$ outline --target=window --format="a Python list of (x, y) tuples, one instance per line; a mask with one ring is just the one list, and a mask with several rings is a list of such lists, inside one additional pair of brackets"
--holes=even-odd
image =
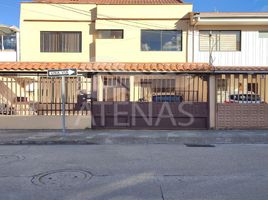
[(251, 92), (255, 93), (258, 93), (258, 84), (256, 83), (248, 83), (247, 88), (249, 93), (253, 93)]
[(259, 31), (259, 38), (268, 38), (268, 31)]
[(0, 35), (0, 50), (14, 50), (15, 52), (16, 48), (16, 35), (14, 34), (10, 35)]
[(104, 86), (103, 91), (103, 101), (129, 101), (130, 99), (130, 93), (129, 95), (130, 89), (129, 91), (130, 86), (130, 82), (129, 77), (119, 76), (104, 76), (103, 79)]
[(41, 47), (41, 52), (81, 52), (82, 50), (81, 44), (82, 42), (82, 33), (80, 32), (41, 32), (41, 42), (40, 49)]
[(141, 80), (140, 85), (141, 83), (141, 87), (146, 88), (151, 88), (152, 92), (155, 93), (171, 93), (169, 92), (175, 93), (175, 85), (176, 80), (174, 79), (143, 79), (145, 80)]
[(227, 80), (225, 79), (218, 79), (217, 82), (217, 87), (219, 91), (226, 91), (227, 89)]
[(98, 30), (97, 33), (97, 38), (100, 39), (122, 39), (124, 38), (123, 34), (123, 30)]
[(199, 47), (200, 51), (240, 51), (241, 49), (241, 31), (200, 31), (200, 42)]
[(174, 30), (142, 30), (141, 33), (141, 50), (144, 51), (182, 51), (182, 31)]

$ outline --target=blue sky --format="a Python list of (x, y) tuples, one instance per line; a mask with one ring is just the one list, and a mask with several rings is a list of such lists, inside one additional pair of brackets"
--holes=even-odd
[[(268, 12), (268, 0), (183, 0), (186, 2), (190, 2), (194, 4), (194, 11), (203, 12), (207, 11), (212, 12), (210, 11), (227, 12), (260, 12), (258, 11), (264, 12)], [(20, 6), (19, 2), (22, 0), (0, 0), (0, 24), (14, 25), (19, 26), (19, 10)]]

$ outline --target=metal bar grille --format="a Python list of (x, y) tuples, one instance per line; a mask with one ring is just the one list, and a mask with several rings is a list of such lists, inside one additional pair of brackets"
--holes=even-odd
[(217, 99), (217, 103), (242, 103), (253, 104), (251, 103), (257, 104), (268, 103), (267, 89), (268, 89), (267, 81), (268, 75), (266, 74), (220, 74), (216, 76)]
[[(61, 115), (62, 111), (61, 102), (61, 79), (57, 78), (49, 78), (45, 76), (37, 74), (10, 74), (6, 73), (4, 74), (0, 74), (0, 115), (18, 115), (22, 116), (33, 115)], [(65, 106), (67, 115), (86, 115), (90, 113), (91, 95), (91, 77), (85, 76), (66, 78), (66, 102)]]
[[(103, 94), (98, 96), (103, 97), (98, 99), (98, 101), (123, 102), (131, 101), (134, 102), (183, 102), (181, 101), (190, 102), (208, 102), (207, 92), (208, 94), (208, 76), (195, 74), (196, 75), (133, 75), (133, 79), (129, 76), (125, 75), (102, 75), (100, 80), (103, 82), (103, 89), (99, 89), (98, 92)], [(130, 84), (130, 80), (134, 80), (133, 84)]]

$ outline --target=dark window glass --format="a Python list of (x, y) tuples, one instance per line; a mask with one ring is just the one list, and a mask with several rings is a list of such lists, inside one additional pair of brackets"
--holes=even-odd
[(123, 39), (124, 35), (123, 37), (123, 30), (98, 30), (97, 34), (97, 38), (100, 39)]
[(219, 91), (226, 91), (227, 89), (227, 80), (225, 79), (218, 79), (217, 82), (217, 87)]
[(17, 35), (14, 34), (10, 35), (0, 36), (0, 49), (5, 50), (16, 50), (16, 36)]
[(41, 47), (41, 52), (81, 52), (82, 50), (82, 33), (80, 32), (41, 32), (41, 42), (40, 49)]
[(258, 91), (258, 84), (256, 83), (248, 83), (248, 92), (252, 92), (257, 93)]
[(141, 33), (141, 50), (144, 51), (182, 51), (182, 31), (172, 30), (142, 30)]
[(142, 51), (160, 51), (161, 49), (161, 31), (155, 31), (145, 30), (147, 31), (142, 31), (141, 33), (142, 47), (141, 45)]

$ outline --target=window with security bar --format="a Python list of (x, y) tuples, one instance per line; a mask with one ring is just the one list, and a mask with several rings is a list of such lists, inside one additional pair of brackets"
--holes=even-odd
[(217, 75), (216, 82), (216, 87), (217, 103), (235, 103), (240, 104), (244, 103), (251, 104), (259, 104), (268, 103), (268, 75), (264, 74), (221, 74)]

